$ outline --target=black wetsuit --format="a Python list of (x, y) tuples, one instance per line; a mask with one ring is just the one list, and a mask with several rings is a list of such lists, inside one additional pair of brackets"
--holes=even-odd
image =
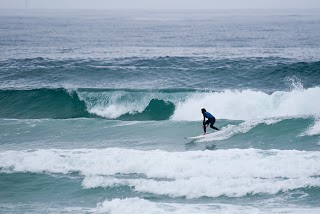
[[(206, 125), (210, 124), (210, 126), (212, 129), (219, 130), (219, 129), (213, 126), (216, 120), (214, 116), (213, 116), (208, 112), (206, 112), (202, 115), (204, 116), (203, 123), (203, 127), (205, 134), (206, 132)], [(205, 120), (205, 118), (208, 118), (208, 120)]]

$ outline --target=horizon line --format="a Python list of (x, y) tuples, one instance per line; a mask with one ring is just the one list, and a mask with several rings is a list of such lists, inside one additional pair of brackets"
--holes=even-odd
[(0, 9), (15, 10), (98, 10), (103, 11), (101, 10), (118, 11), (145, 11), (149, 10), (166, 11), (174, 11), (191, 10), (195, 11), (197, 10), (201, 11), (220, 10), (319, 10), (320, 8), (292, 8), (194, 8), (144, 8), (57, 8), (51, 8), (31, 7), (29, 6), (28, 8), (22, 7), (0, 7)]

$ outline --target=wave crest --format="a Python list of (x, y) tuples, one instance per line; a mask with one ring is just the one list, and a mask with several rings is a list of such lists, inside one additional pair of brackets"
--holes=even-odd
[(320, 94), (320, 87), (304, 89), (299, 85), (290, 91), (276, 91), (270, 94), (260, 91), (255, 91), (249, 89), (240, 91), (234, 90), (227, 90), (218, 92), (200, 91), (181, 91), (174, 89), (170, 90), (142, 91), (119, 90), (99, 89), (79, 89), (75, 90), (57, 89), (10, 90), (0, 90), (0, 105), (3, 107), (0, 113), (0, 117), (5, 118), (14, 118), (18, 119), (25, 118), (31, 119), (40, 118), (55, 118), (102, 117), (110, 119), (129, 120), (166, 120), (170, 119), (180, 121), (195, 121), (202, 120), (200, 109), (204, 107), (219, 119), (240, 120), (253, 120), (261, 118), (290, 117), (319, 117), (320, 113), (319, 109), (320, 101), (318, 98)]
[(295, 89), (291, 91), (277, 91), (271, 94), (269, 94), (259, 91), (248, 90), (238, 91), (234, 91), (228, 90), (220, 92), (193, 94), (183, 102), (181, 102), (176, 106), (176, 110), (172, 118), (174, 120), (201, 120), (201, 116), (200, 109), (204, 107), (218, 118), (237, 120), (248, 120), (260, 118), (283, 117), (312, 116), (319, 116), (320, 112), (319, 108), (320, 104), (320, 99), (316, 98), (320, 96), (320, 90), (319, 86), (314, 88), (304, 89)]

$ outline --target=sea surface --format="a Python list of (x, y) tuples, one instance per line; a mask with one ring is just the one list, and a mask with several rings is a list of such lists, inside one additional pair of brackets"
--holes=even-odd
[[(62, 213), (159, 214), (224, 214), (268, 214), (273, 213), (320, 214), (320, 10), (305, 10), (252, 10), (164, 11), (0, 10), (0, 213)], [(212, 131), (203, 138), (189, 139), (203, 133), (201, 108), (205, 108), (217, 118), (216, 124), (221, 130), (217, 132)]]

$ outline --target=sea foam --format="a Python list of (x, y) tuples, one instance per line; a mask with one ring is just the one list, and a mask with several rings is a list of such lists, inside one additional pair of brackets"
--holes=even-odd
[(117, 213), (126, 214), (138, 214), (142, 213), (147, 214), (165, 214), (169, 213), (176, 214), (192, 214), (196, 213), (198, 214), (217, 213), (242, 214), (253, 213), (257, 213), (258, 209), (253, 207), (222, 204), (189, 204), (167, 203), (157, 203), (147, 200), (139, 198), (127, 198), (125, 199), (114, 199), (110, 201), (106, 200), (102, 203), (98, 204), (96, 210), (98, 213), (102, 213), (119, 214)]
[(102, 203), (97, 204), (96, 213), (123, 214), (138, 214), (142, 213), (147, 214), (195, 214), (193, 213), (202, 214), (206, 214), (210, 213), (215, 214), (274, 214), (282, 213), (301, 214), (309, 213), (307, 214), (319, 214), (319, 208), (298, 207), (291, 205), (281, 205), (273, 206), (266, 202), (262, 204), (259, 203), (259, 207), (250, 205), (240, 205), (221, 203), (209, 203), (205, 204), (199, 203), (190, 204), (168, 203), (154, 202), (144, 199), (135, 197), (137, 198), (114, 199), (112, 200), (106, 200)]
[(218, 118), (237, 120), (250, 120), (258, 118), (284, 117), (307, 116), (316, 116), (320, 115), (320, 109), (319, 111), (320, 101), (318, 98), (320, 94), (320, 90), (319, 86), (314, 88), (304, 89), (300, 88), (296, 88), (291, 91), (277, 91), (269, 94), (259, 91), (247, 90), (239, 91), (225, 90), (227, 91), (218, 92), (194, 94), (184, 101), (177, 104), (175, 112), (171, 119), (176, 120), (201, 120), (201, 115), (200, 108), (206, 108)]
[[(237, 149), (209, 151), (169, 152), (159, 150), (145, 151), (112, 148), (114, 149), (50, 150), (6, 151), (0, 153), (0, 167), (2, 172), (62, 173), (64, 174), (76, 172), (84, 176), (83, 184), (84, 188), (131, 186), (137, 191), (177, 197), (182, 196), (190, 198), (196, 198), (204, 196), (211, 197), (217, 197), (223, 195), (234, 197), (241, 197), (248, 194), (274, 194), (278, 192), (310, 187), (320, 187), (320, 164), (320, 152), (314, 151), (279, 150)], [(120, 175), (128, 175), (123, 177)], [(138, 177), (130, 175), (138, 175)]]
[(320, 135), (320, 119), (319, 119), (311, 126), (310, 126), (306, 132), (301, 135), (303, 136), (305, 135), (312, 136)]
[[(320, 99), (318, 99), (320, 92), (319, 87), (305, 89), (299, 84), (294, 83), (292, 91), (276, 91), (270, 94), (262, 91), (257, 91), (249, 89), (245, 90), (226, 90), (218, 92), (186, 92), (174, 93), (152, 92), (128, 92), (124, 91), (102, 92), (77, 92), (80, 99), (84, 101), (89, 112), (96, 115), (107, 118), (114, 119), (118, 118), (123, 115), (128, 114), (132, 115), (143, 112), (153, 99), (171, 103), (176, 107), (173, 114), (170, 118), (177, 121), (195, 121), (203, 119), (199, 109), (205, 108), (219, 119), (242, 120), (251, 120), (259, 118), (289, 117), (320, 116), (319, 105), (320, 107)], [(162, 112), (154, 112), (159, 114)]]
[(199, 197), (217, 197), (221, 196), (238, 197), (246, 196), (248, 194), (275, 194), (279, 192), (284, 192), (301, 188), (320, 187), (320, 179), (307, 177), (293, 178), (273, 178), (269, 179), (263, 178), (241, 177), (231, 178), (223, 177), (225, 178), (211, 177), (194, 177), (186, 179), (177, 179), (173, 181), (158, 181), (151, 179), (119, 179), (97, 176), (95, 177), (86, 177), (82, 184), (85, 188), (108, 187), (128, 186), (139, 192), (150, 193), (160, 195), (166, 195), (172, 197), (201, 198)]

